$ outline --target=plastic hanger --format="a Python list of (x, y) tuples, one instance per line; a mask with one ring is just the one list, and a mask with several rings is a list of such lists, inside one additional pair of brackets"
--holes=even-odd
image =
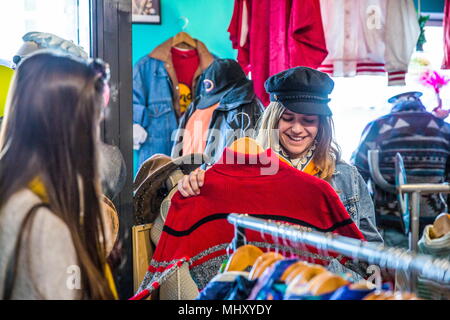
[(308, 264), (302, 261), (297, 261), (299, 262), (294, 263), (285, 270), (280, 279), (280, 280), (286, 282), (287, 284), (287, 278), (288, 280), (290, 276), (292, 280), (294, 275), (296, 275), (307, 268), (309, 268)]
[(312, 295), (317, 296), (325, 294), (336, 291), (339, 288), (343, 286), (348, 284), (348, 281), (337, 275), (330, 272), (323, 272), (312, 279), (307, 285), (307, 289)]
[(250, 272), (249, 277), (250, 280), (254, 280), (260, 277), (266, 268), (273, 264), (274, 263), (279, 260), (281, 260), (285, 257), (277, 253), (273, 252), (268, 252), (263, 254), (257, 258)]
[(249, 267), (253, 266), (258, 257), (262, 255), (263, 251), (256, 246), (247, 244), (238, 248), (231, 256), (224, 271), (244, 271)]
[(253, 139), (248, 137), (244, 137), (236, 140), (228, 147), (231, 150), (235, 152), (254, 155), (264, 152), (264, 149)]
[(188, 18), (184, 17), (179, 17), (185, 22), (182, 28), (182, 31), (175, 35), (172, 40), (172, 47), (180, 47), (181, 43), (187, 45), (193, 49), (197, 48), (197, 43), (188, 33), (184, 31), (189, 23), (189, 22)]
[(449, 233), (450, 231), (450, 214), (446, 213), (441, 213), (441, 214), (437, 216), (433, 224), (432, 230), (432, 234), (433, 238), (440, 238)]
[(306, 285), (308, 282), (316, 276), (324, 272), (328, 272), (324, 267), (317, 265), (312, 265), (304, 269), (294, 276), (294, 274), (290, 275), (285, 282), (289, 285), (287, 286), (292, 288)]

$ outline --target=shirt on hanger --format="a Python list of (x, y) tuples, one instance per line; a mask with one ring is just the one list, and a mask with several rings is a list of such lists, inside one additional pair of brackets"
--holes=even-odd
[(194, 75), (198, 67), (200, 62), (198, 52), (194, 49), (190, 50), (186, 50), (174, 47), (171, 48), (172, 59), (177, 78), (179, 83), (178, 88), (180, 95), (180, 110), (182, 115), (187, 109), (187, 108), (192, 101), (192, 87)]
[(213, 112), (217, 109), (220, 103), (216, 103), (216, 104), (208, 108), (204, 109), (196, 109), (187, 122), (184, 134), (183, 141), (183, 156), (194, 153), (203, 153), (205, 149), (211, 120)]
[(320, 0), (322, 19), (325, 32), (326, 44), (329, 54), (318, 69), (333, 76), (352, 77), (358, 75), (383, 75), (388, 72), (388, 85), (405, 85), (405, 76), (420, 33), (420, 29), (417, 19), (413, 0)]

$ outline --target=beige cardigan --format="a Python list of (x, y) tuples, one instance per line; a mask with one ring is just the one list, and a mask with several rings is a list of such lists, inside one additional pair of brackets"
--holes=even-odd
[[(24, 237), (22, 246), (19, 255), (16, 280), (13, 287), (11, 299), (27, 300), (32, 299), (55, 299), (68, 300), (81, 298), (81, 290), (77, 288), (81, 281), (78, 277), (77, 256), (68, 227), (63, 221), (46, 208), (40, 208), (36, 211), (36, 215), (30, 230), (30, 238)], [(23, 189), (12, 196), (0, 210), (0, 299), (3, 299), (6, 271), (6, 267), (13, 251), (21, 224), (25, 216), (33, 206), (41, 201), (34, 193), (27, 189)]]

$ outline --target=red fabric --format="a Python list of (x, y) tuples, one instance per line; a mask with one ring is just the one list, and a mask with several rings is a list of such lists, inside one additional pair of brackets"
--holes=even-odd
[[(353, 238), (364, 240), (363, 236), (350, 217), (335, 191), (327, 182), (298, 170), (281, 161), (270, 149), (258, 155), (242, 155), (225, 148), (222, 159), (205, 173), (205, 183), (199, 196), (185, 198), (178, 192), (174, 194), (164, 227), (153, 257), (149, 273), (161, 273), (173, 266), (173, 262), (183, 258), (189, 258), (190, 269), (219, 256), (225, 257), (221, 245), (230, 243), (234, 235), (234, 226), (227, 222), (226, 218), (229, 213), (245, 213), (256, 217), (303, 225), (320, 231), (331, 232)], [(246, 230), (246, 238), (249, 243), (256, 242), (270, 243), (272, 238), (255, 231)], [(313, 253), (319, 253), (316, 249), (309, 247), (299, 247)], [(327, 262), (319, 258), (314, 258), (313, 263), (327, 264)], [(278, 168), (278, 170), (269, 175), (270, 168)], [(218, 272), (211, 269), (211, 278)], [(337, 257), (336, 253), (329, 256)]]
[(150, 291), (146, 289), (142, 291), (134, 296), (128, 299), (131, 300), (141, 300), (145, 299), (150, 295)]
[[(237, 59), (238, 62), (241, 66), (247, 75), (250, 70), (249, 47), (249, 41), (246, 41), (243, 47), (240, 47), (240, 40), (242, 29), (243, 7), (245, 1), (247, 2), (247, 6), (251, 5), (251, 2), (246, 0), (239, 0), (235, 0), (235, 4), (231, 21), (227, 31), (230, 33), (230, 39), (232, 43), (232, 47), (238, 50)], [(248, 9), (250, 12), (251, 8), (249, 6)]]
[(174, 46), (171, 50), (173, 63), (175, 71), (177, 76), (178, 82), (186, 85), (192, 89), (193, 78), (195, 73), (198, 68), (199, 64), (199, 57), (196, 49), (186, 51), (178, 49)]
[(441, 69), (450, 69), (450, 0), (446, 0), (445, 2), (444, 13), (443, 23), (444, 39), (444, 57)]
[[(228, 30), (233, 47), (238, 50), (238, 61), (245, 70), (251, 71), (251, 76), (254, 83), (256, 94), (266, 106), (269, 102), (269, 97), (264, 88), (264, 82), (270, 76), (287, 69), (298, 66), (305, 66), (313, 68), (318, 68), (327, 55), (326, 46), (321, 17), (319, 0), (279, 0), (275, 1), (265, 0), (235, 0), (234, 12)], [(244, 2), (247, 2), (249, 17), (249, 32), (246, 44), (241, 47), (239, 41), (242, 28), (242, 19)]]

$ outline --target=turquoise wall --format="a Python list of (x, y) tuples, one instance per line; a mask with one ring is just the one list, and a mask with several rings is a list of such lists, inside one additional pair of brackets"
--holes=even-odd
[[(161, 0), (161, 8), (162, 20), (160, 25), (144, 24), (133, 24), (132, 29), (132, 57), (133, 65), (143, 56), (151, 52), (155, 47), (182, 30), (184, 22), (180, 17), (188, 17), (189, 23), (184, 31), (188, 32), (192, 37), (196, 38), (205, 43), (205, 44), (211, 52), (221, 58), (230, 58), (235, 59), (237, 54), (236, 50), (232, 49), (231, 42), (227, 31), (232, 15), (234, 4), (234, 0)], [(137, 171), (137, 153), (135, 150), (134, 155), (134, 176)]]
[(234, 0), (161, 0), (162, 21), (161, 25), (142, 24), (132, 24), (133, 65), (143, 56), (152, 51), (152, 49), (177, 33), (180, 32), (184, 22), (180, 17), (185, 17), (189, 19), (189, 23), (185, 31), (189, 33), (192, 37), (196, 38), (204, 42), (211, 52), (222, 58), (236, 58), (236, 51), (232, 49), (227, 30), (233, 12)]
[(420, 0), (414, 0), (415, 5), (417, 10), (418, 8), (418, 2), (420, 1), (421, 7), (421, 11), (424, 12), (431, 12), (442, 13), (444, 9), (444, 0)]

